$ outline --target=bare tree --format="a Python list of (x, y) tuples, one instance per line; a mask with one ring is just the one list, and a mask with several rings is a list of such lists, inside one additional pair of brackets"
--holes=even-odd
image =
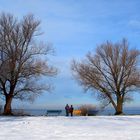
[(96, 52), (91, 53), (91, 52), (87, 54), (86, 59), (81, 62), (77, 62), (74, 60), (72, 64), (72, 67), (73, 73), (76, 78), (79, 82), (85, 89), (86, 90), (92, 90), (96, 91), (98, 99), (102, 101), (105, 105), (112, 104), (116, 112), (115, 114), (118, 115), (123, 113), (123, 104), (127, 101), (131, 100), (132, 98), (132, 93), (140, 89), (140, 78), (139, 59), (139, 54), (140, 56), (139, 50), (135, 49), (130, 49), (127, 40), (123, 39), (122, 41), (114, 44), (111, 42), (106, 41), (108, 42), (102, 44), (97, 47)]
[(39, 80), (42, 76), (46, 76), (47, 77), (56, 75), (57, 71), (54, 67), (48, 65), (48, 59), (45, 59), (52, 50), (52, 47), (46, 45), (42, 43), (37, 43), (37, 38), (36, 38), (39, 34), (39, 27), (40, 23), (39, 21), (35, 19), (33, 15), (28, 15), (24, 17), (20, 21), (12, 15), (4, 13), (0, 15), (0, 93), (1, 97), (4, 97), (5, 103), (4, 110), (4, 114), (7, 115), (11, 115), (12, 113), (11, 109), (11, 105), (13, 98), (23, 100), (32, 100), (37, 96), (44, 90), (45, 90), (49, 91), (50, 87), (50, 84), (44, 84), (43, 81), (41, 83)]

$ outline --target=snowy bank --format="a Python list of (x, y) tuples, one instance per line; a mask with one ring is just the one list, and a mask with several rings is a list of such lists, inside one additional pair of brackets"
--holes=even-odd
[(0, 117), (0, 140), (140, 140), (140, 116), (97, 116), (93, 117), (42, 117)]

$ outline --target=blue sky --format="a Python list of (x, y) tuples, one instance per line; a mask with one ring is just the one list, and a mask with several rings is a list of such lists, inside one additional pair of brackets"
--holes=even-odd
[[(81, 104), (98, 104), (98, 102), (94, 96), (91, 92), (84, 93), (83, 89), (77, 83), (74, 79), (71, 74), (70, 65), (72, 59), (74, 58), (78, 60), (83, 58), (88, 51), (94, 50), (97, 45), (107, 40), (110, 40), (114, 42), (121, 40), (124, 37), (128, 39), (131, 46), (139, 48), (140, 32), (140, 0), (0, 0), (0, 12), (9, 12), (20, 18), (25, 15), (29, 13), (34, 13), (35, 17), (41, 20), (41, 30), (45, 33), (39, 38), (45, 42), (52, 43), (56, 51), (55, 56), (50, 56), (50, 62), (54, 65), (59, 69), (59, 73), (57, 77), (50, 80), (53, 84), (55, 88), (51, 93), (45, 93), (36, 100), (33, 104), (23, 103), (18, 103), (19, 107), (24, 108), (30, 107), (33, 108), (46, 108), (63, 107), (67, 103), (76, 105)], [(140, 95), (136, 93), (134, 97), (135, 101), (127, 106), (140, 106)], [(15, 107), (18, 105), (14, 101), (13, 106)]]

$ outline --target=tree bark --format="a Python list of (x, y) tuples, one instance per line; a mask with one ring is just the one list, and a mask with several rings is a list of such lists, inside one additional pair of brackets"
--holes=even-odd
[(12, 104), (12, 97), (8, 96), (6, 98), (6, 102), (4, 107), (4, 111), (3, 114), (6, 115), (12, 115), (11, 102)]
[(119, 115), (123, 114), (123, 102), (122, 97), (118, 97), (117, 101), (117, 105), (115, 115)]

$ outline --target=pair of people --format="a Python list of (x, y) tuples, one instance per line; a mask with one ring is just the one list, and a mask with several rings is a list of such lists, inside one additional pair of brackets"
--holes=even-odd
[(72, 105), (69, 107), (68, 103), (65, 107), (66, 112), (66, 116), (69, 116), (69, 112), (72, 117), (73, 115), (73, 111), (74, 109)]

